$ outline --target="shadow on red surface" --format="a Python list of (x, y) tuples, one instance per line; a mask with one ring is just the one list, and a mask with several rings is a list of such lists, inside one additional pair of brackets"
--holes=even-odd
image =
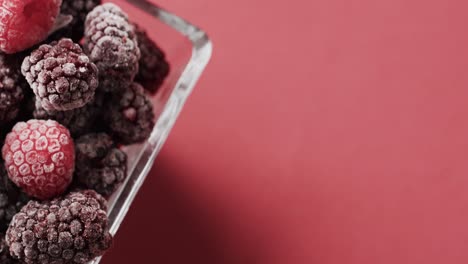
[[(240, 243), (225, 237), (227, 227), (223, 227), (212, 212), (207, 212), (203, 207), (200, 200), (189, 196), (188, 192), (183, 190), (183, 186), (177, 182), (180, 178), (177, 172), (176, 164), (170, 164), (161, 157), (157, 160), (155, 168), (151, 171), (124, 223), (116, 237), (114, 247), (105, 257), (102, 263), (106, 264), (125, 263), (155, 263), (174, 264), (191, 263), (218, 264), (241, 263), (248, 264), (257, 262), (253, 252), (260, 252)], [(129, 252), (126, 254), (119, 254), (115, 252)]]

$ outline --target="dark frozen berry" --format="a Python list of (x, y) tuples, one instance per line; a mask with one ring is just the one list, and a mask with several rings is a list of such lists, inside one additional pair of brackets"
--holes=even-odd
[(100, 111), (103, 111), (100, 107), (101, 104), (97, 102), (97, 96), (91, 102), (80, 108), (76, 108), (71, 110), (65, 111), (48, 111), (44, 109), (39, 101), (36, 101), (34, 110), (33, 115), (35, 119), (42, 119), (44, 120), (51, 119), (55, 120), (61, 124), (68, 128), (73, 137), (77, 137), (86, 133), (92, 130), (95, 121), (98, 116)]
[(154, 94), (162, 84), (164, 80), (169, 74), (169, 65), (167, 61), (164, 53), (159, 47), (148, 35), (146, 31), (142, 28), (135, 24), (134, 23), (135, 30), (136, 36), (137, 34), (138, 43), (141, 53), (141, 57), (139, 61), (139, 69), (138, 73), (136, 77), (136, 81), (142, 84), (146, 90)]
[(106, 92), (119, 93), (123, 91), (134, 79), (138, 71), (138, 62), (140, 58), (140, 51), (138, 47), (137, 39), (133, 29), (128, 20), (128, 16), (117, 6), (111, 3), (107, 3), (96, 7), (96, 8), (88, 14), (85, 23), (85, 28), (84, 49), (92, 61), (96, 64), (99, 69), (100, 83), (100, 89)]
[(116, 142), (123, 144), (130, 144), (142, 142), (148, 138), (154, 126), (154, 116), (152, 103), (146, 95), (145, 95), (143, 87), (137, 83), (133, 83), (119, 96), (115, 96), (113, 100), (109, 101), (108, 111), (106, 111), (105, 116), (109, 126), (110, 132)]
[(21, 192), (19, 188), (14, 185), (9, 179), (3, 163), (0, 164), (0, 231), (4, 232), (7, 228), (14, 215), (20, 210), (22, 206), (28, 202), (29, 198), (25, 194)]
[(101, 4), (101, 0), (63, 0), (61, 8), (61, 15), (72, 15), (72, 21), (65, 27), (55, 32), (49, 39), (53, 39), (57, 40), (65, 37), (73, 39), (75, 42), (79, 42), (83, 38), (84, 34), (84, 24), (87, 14), (97, 6)]
[(8, 55), (0, 53), (0, 125), (3, 125), (7, 122), (11, 121), (16, 118), (20, 108), (20, 105), (24, 97), (23, 90), (21, 86), (21, 76), (20, 72), (12, 55)]
[(78, 185), (81, 185), (88, 189), (92, 189), (107, 197), (110, 196), (125, 179), (127, 174), (127, 157), (125, 153), (116, 147), (110, 136), (104, 133), (97, 133), (95, 134), (88, 134), (83, 136), (76, 140), (76, 170), (74, 179)]
[(103, 198), (91, 190), (82, 192), (73, 192), (62, 198), (42, 202), (31, 201), (23, 207), (19, 213), (15, 215), (6, 234), (6, 238), (11, 255), (28, 264), (34, 264), (38, 263), (49, 264), (59, 263), (64, 264), (84, 264), (98, 256), (102, 256), (112, 243), (112, 237), (108, 231), (108, 219), (105, 210), (102, 206)]
[(73, 198), (74, 199), (78, 198), (76, 197), (84, 196), (88, 199), (93, 199), (97, 201), (98, 202), (101, 209), (106, 212), (108, 210), (107, 203), (108, 203), (106, 199), (102, 196), (93, 190), (85, 190), (87, 189), (79, 191), (74, 192), (70, 192), (75, 194), (72, 194), (74, 195), (68, 194), (68, 196)]
[(20, 264), (20, 262), (12, 257), (10, 255), (9, 249), (7, 244), (6, 242), (5, 235), (2, 233), (0, 233), (0, 263), (3, 264)]
[(13, 53), (25, 50), (44, 40), (53, 28), (62, 2), (61, 0), (0, 0), (0, 50), (6, 53)]
[(40, 101), (43, 108), (49, 111), (66, 111), (82, 107), (93, 99), (98, 83), (98, 70), (95, 64), (91, 62), (88, 56), (84, 54), (80, 46), (69, 39), (63, 39), (57, 42), (53, 42), (48, 45), (42, 45), (28, 56), (24, 59), (21, 70), (36, 95), (36, 100)]
[(75, 153), (73, 141), (67, 128), (52, 120), (30, 120), (27, 122), (20, 122), (15, 125), (12, 130), (7, 136), (2, 149), (2, 153), (9, 178), (26, 193), (31, 196), (40, 199), (47, 199), (52, 198), (63, 193), (71, 182), (75, 164)]

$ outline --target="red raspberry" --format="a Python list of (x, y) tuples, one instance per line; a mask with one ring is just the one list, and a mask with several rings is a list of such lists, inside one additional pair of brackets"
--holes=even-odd
[(29, 195), (39, 199), (48, 199), (61, 194), (65, 191), (71, 182), (75, 164), (74, 143), (67, 128), (52, 120), (37, 120), (33, 119), (26, 122), (20, 122), (16, 124), (6, 138), (5, 143), (2, 149), (2, 153), (9, 178)]
[(29, 48), (45, 39), (53, 27), (57, 16), (59, 13), (62, 0), (0, 0), (0, 50), (6, 53), (15, 53)]

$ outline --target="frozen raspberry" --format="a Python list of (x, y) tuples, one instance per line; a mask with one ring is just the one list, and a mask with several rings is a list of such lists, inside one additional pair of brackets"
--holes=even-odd
[(61, 8), (61, 14), (66, 15), (70, 15), (74, 18), (69, 25), (53, 34), (52, 39), (60, 39), (64, 37), (70, 38), (77, 42), (78, 42), (83, 38), (84, 34), (84, 24), (87, 14), (97, 6), (101, 4), (101, 0), (63, 0)]
[(63, 193), (71, 182), (75, 163), (74, 143), (67, 128), (52, 120), (30, 120), (27, 122), (20, 122), (15, 125), (12, 130), (7, 136), (2, 151), (6, 169), (11, 180), (25, 192), (31, 196), (40, 199), (48, 199)]
[(125, 153), (116, 147), (110, 136), (104, 133), (98, 133), (94, 134), (88, 134), (76, 140), (76, 165), (75, 180), (79, 185), (83, 185), (85, 188), (92, 189), (107, 197), (111, 195), (125, 179), (127, 174), (127, 157)]
[(7, 55), (0, 53), (0, 125), (4, 124), (15, 119), (19, 111), (21, 102), (23, 99), (23, 91), (20, 82), (21, 75), (12, 56)]
[(139, 69), (138, 73), (136, 77), (136, 81), (142, 84), (146, 90), (154, 94), (162, 84), (164, 80), (169, 74), (169, 65), (167, 61), (164, 53), (152, 39), (148, 35), (146, 31), (142, 28), (135, 24), (133, 24), (138, 41), (139, 48), (141, 52), (141, 57), (139, 61)]
[(99, 115), (99, 112), (102, 110), (100, 106), (101, 104), (97, 102), (97, 96), (91, 102), (80, 108), (73, 109), (68, 111), (48, 111), (44, 109), (39, 101), (36, 101), (34, 110), (33, 115), (35, 119), (41, 119), (45, 120), (50, 119), (55, 120), (61, 124), (68, 128), (73, 137), (76, 137), (84, 134), (88, 132), (93, 128), (94, 122)]
[(24, 59), (21, 70), (36, 95), (36, 100), (40, 101), (43, 108), (49, 111), (66, 111), (81, 107), (93, 99), (98, 83), (98, 71), (96, 66), (83, 52), (80, 46), (69, 39), (63, 39), (57, 42), (53, 42), (49, 45), (42, 45), (28, 56)]
[(130, 144), (142, 142), (149, 137), (154, 126), (154, 116), (152, 102), (145, 96), (143, 87), (136, 83), (132, 83), (124, 92), (121, 96), (115, 96), (114, 99), (108, 102), (108, 110), (105, 114), (105, 118), (108, 122), (111, 134), (116, 141), (123, 144)]
[(5, 239), (5, 235), (0, 233), (0, 263), (3, 264), (19, 264), (20, 262), (12, 257), (10, 255), (9, 248), (7, 244)]
[(108, 230), (108, 220), (105, 209), (102, 205), (101, 196), (91, 191), (73, 192), (62, 198), (58, 198), (50, 201), (31, 201), (21, 209), (19, 213), (15, 215), (6, 234), (6, 239), (9, 246), (10, 254), (16, 258), (28, 264), (40, 263), (45, 264), (84, 264), (98, 256), (102, 256), (112, 243), (112, 237)]
[(140, 52), (134, 30), (128, 20), (128, 16), (117, 6), (111, 3), (107, 3), (99, 6), (89, 13), (85, 22), (85, 39), (84, 48), (86, 52), (99, 69), (100, 83), (100, 89), (106, 92), (120, 93), (133, 81), (138, 71), (138, 62), (140, 58)]
[(0, 0), (0, 50), (6, 53), (15, 53), (29, 48), (45, 39), (53, 27), (61, 5), (62, 0)]

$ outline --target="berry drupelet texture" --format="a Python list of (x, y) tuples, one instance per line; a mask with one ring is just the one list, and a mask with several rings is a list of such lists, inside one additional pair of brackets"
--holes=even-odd
[(61, 0), (0, 0), (0, 51), (7, 53), (15, 53), (31, 47), (39, 43), (45, 39), (54, 26), (55, 21), (60, 10)]
[(70, 132), (73, 137), (77, 137), (81, 135), (85, 134), (89, 132), (93, 129), (94, 122), (99, 115), (99, 112), (103, 110), (99, 107), (103, 104), (98, 101), (100, 97), (96, 96), (91, 102), (80, 108), (76, 108), (71, 110), (65, 111), (48, 111), (43, 108), (41, 103), (38, 101), (35, 102), (35, 106), (33, 116), (36, 119), (41, 119), (45, 120), (50, 119), (55, 120), (69, 129)]
[(103, 254), (112, 245), (112, 237), (108, 231), (108, 220), (103, 198), (93, 191), (84, 191), (82, 192), (73, 192), (62, 198), (42, 202), (31, 201), (21, 209), (19, 213), (15, 215), (6, 234), (6, 238), (11, 255), (27, 264), (34, 264), (38, 263), (49, 264), (57, 263), (66, 264), (83, 264)]
[(21, 262), (15, 259), (10, 255), (9, 248), (6, 242), (5, 235), (1, 233), (0, 234), (0, 263), (3, 264), (20, 264)]
[(71, 15), (73, 18), (69, 25), (62, 29), (56, 32), (52, 38), (57, 39), (65, 37), (72, 38), (75, 42), (79, 42), (83, 38), (84, 34), (84, 24), (87, 14), (97, 6), (101, 4), (101, 0), (63, 0), (60, 12), (64, 15)]
[(22, 101), (24, 96), (22, 87), (21, 82), (21, 74), (18, 68), (14, 59), (11, 55), (8, 55), (0, 53), (0, 125), (3, 125), (7, 122), (14, 120), (18, 114), (20, 107)]
[(23, 74), (33, 90), (37, 100), (39, 100), (43, 108), (49, 111), (66, 111), (82, 107), (93, 99), (95, 91), (98, 86), (98, 70), (95, 64), (90, 61), (89, 57), (84, 54), (80, 46), (76, 44), (70, 39), (61, 39), (60, 41), (41, 46), (24, 59), (21, 69)]
[(27, 122), (20, 122), (15, 125), (12, 130), (7, 136), (2, 149), (2, 153), (9, 178), (26, 193), (31, 196), (40, 199), (48, 199), (61, 194), (65, 191), (71, 182), (75, 164), (75, 154), (73, 141), (67, 128), (52, 120), (30, 120)]
[(148, 138), (154, 126), (154, 116), (152, 103), (146, 95), (145, 95), (143, 87), (137, 83), (132, 83), (124, 92), (121, 96), (115, 96), (109, 103), (108, 110), (105, 114), (105, 119), (108, 122), (110, 133), (116, 142), (126, 145), (136, 143), (142, 142)]
[(164, 53), (154, 41), (150, 38), (145, 30), (137, 25), (133, 24), (138, 41), (139, 48), (141, 52), (141, 57), (139, 61), (139, 70), (135, 80), (143, 85), (145, 89), (154, 94), (162, 84), (166, 77), (168, 76), (170, 68)]
[(76, 140), (76, 165), (75, 180), (79, 186), (84, 186), (85, 188), (92, 189), (104, 196), (109, 197), (125, 179), (127, 175), (127, 154), (116, 147), (110, 136), (104, 133), (94, 133), (82, 136)]
[(117, 6), (111, 3), (107, 3), (99, 6), (89, 13), (85, 22), (85, 29), (84, 48), (86, 53), (99, 69), (100, 83), (100, 89), (106, 92), (119, 93), (123, 91), (134, 79), (138, 71), (140, 55), (140, 51), (138, 47), (137, 38), (131, 25), (128, 20), (128, 16)]

